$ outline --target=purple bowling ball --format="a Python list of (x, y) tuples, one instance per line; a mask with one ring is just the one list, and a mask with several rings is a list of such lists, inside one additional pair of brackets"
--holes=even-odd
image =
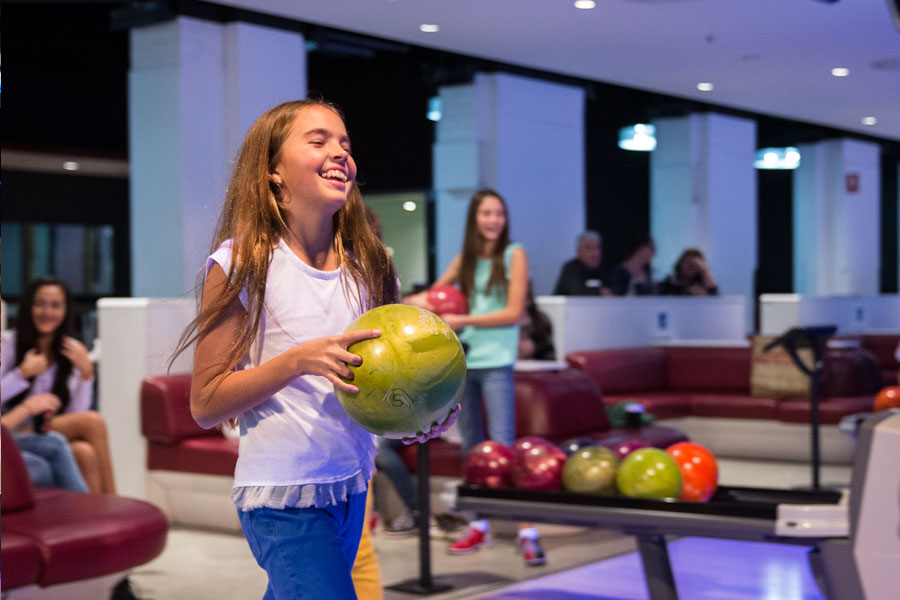
[(644, 440), (636, 437), (627, 437), (614, 443), (604, 444), (606, 447), (615, 452), (620, 461), (624, 459), (629, 454), (635, 450), (651, 446), (650, 444)]
[(600, 445), (598, 441), (590, 438), (582, 437), (567, 440), (558, 446), (568, 457), (583, 447), (588, 446)]

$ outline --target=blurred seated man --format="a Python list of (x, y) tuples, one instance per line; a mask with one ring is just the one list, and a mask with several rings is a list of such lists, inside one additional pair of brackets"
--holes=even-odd
[(600, 233), (588, 230), (582, 233), (578, 238), (576, 248), (576, 258), (571, 259), (563, 265), (554, 290), (554, 295), (574, 295), (578, 296), (593, 295), (612, 295), (611, 291), (603, 285), (600, 269), (600, 265), (602, 253)]

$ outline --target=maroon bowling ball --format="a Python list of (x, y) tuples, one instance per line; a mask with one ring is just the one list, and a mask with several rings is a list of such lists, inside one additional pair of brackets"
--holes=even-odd
[(428, 303), (433, 311), (440, 316), (446, 314), (467, 314), (468, 310), (466, 298), (458, 288), (448, 285), (443, 285), (430, 288), (427, 293), (427, 297)]
[(512, 448), (513, 458), (511, 472), (513, 486), (524, 489), (545, 490), (558, 490), (561, 486), (562, 469), (567, 458), (564, 452), (545, 439), (533, 436), (520, 438)]
[(598, 445), (598, 441), (590, 438), (580, 437), (567, 440), (558, 446), (567, 456), (570, 456), (583, 447), (589, 446)]
[(649, 447), (649, 443), (637, 437), (627, 437), (611, 444), (603, 444), (608, 448), (615, 452), (620, 461), (622, 460), (632, 452), (639, 449)]
[(478, 444), (466, 455), (463, 466), (464, 479), (467, 484), (491, 487), (511, 487), (511, 466), (513, 458), (513, 453), (507, 446), (494, 441), (486, 441)]

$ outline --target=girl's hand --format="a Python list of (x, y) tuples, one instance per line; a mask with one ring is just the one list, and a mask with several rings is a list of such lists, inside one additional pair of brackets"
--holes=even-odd
[(440, 424), (434, 423), (429, 431), (415, 436), (401, 438), (404, 445), (409, 445), (413, 443), (424, 443), (431, 439), (438, 438), (443, 432), (448, 430), (454, 424), (461, 409), (461, 405), (457, 404), (455, 408), (451, 410), (447, 418)]
[(34, 348), (27, 351), (19, 367), (20, 372), (25, 379), (29, 379), (44, 372), (48, 368), (49, 364), (47, 358), (36, 349)]
[(80, 372), (83, 379), (89, 379), (93, 374), (93, 365), (90, 360), (87, 348), (82, 343), (75, 339), (70, 337), (64, 337), (61, 353), (72, 362), (72, 363)]
[(324, 376), (338, 388), (351, 393), (356, 393), (360, 390), (355, 386), (342, 380), (341, 377), (352, 379), (353, 375), (348, 365), (360, 366), (362, 360), (359, 356), (351, 353), (347, 350), (348, 346), (362, 340), (376, 338), (381, 335), (381, 331), (374, 329), (366, 329), (315, 339), (297, 346), (297, 350), (303, 352), (300, 361), (300, 371), (304, 374), (311, 374)]
[(428, 295), (427, 291), (421, 292), (409, 295), (403, 298), (402, 303), (411, 305), (426, 309), (434, 312), (434, 309), (428, 300)]
[(55, 394), (49, 393), (44, 393), (32, 396), (23, 401), (22, 404), (31, 416), (48, 413), (55, 414), (59, 409), (61, 405), (61, 401)]

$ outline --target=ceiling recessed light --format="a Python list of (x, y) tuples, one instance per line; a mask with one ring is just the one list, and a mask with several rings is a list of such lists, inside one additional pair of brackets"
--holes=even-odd
[(788, 147), (784, 148), (764, 148), (757, 150), (754, 163), (754, 167), (758, 169), (773, 170), (791, 170), (799, 167), (801, 156), (798, 149), (794, 147)]
[(705, 91), (703, 92), (711, 91), (714, 89), (714, 85), (712, 83), (708, 82), (702, 82), (697, 84), (697, 89), (700, 91)]
[(861, 119), (862, 124), (870, 126), (874, 125), (878, 122), (877, 121), (876, 117), (872, 116), (866, 116)]
[(413, 201), (407, 201), (403, 202), (402, 207), (405, 211), (412, 212), (416, 210), (417, 208), (417, 204)]
[(421, 32), (430, 33), (438, 32), (440, 27), (436, 24), (420, 24), (419, 28)]
[(80, 164), (75, 161), (65, 161), (62, 166), (64, 170), (71, 171), (76, 171), (80, 169)]
[(575, 0), (574, 5), (575, 8), (584, 10), (591, 9), (595, 8), (596, 4), (594, 0)]
[(836, 67), (831, 70), (831, 74), (836, 77), (846, 77), (849, 75), (850, 71), (848, 68)]

